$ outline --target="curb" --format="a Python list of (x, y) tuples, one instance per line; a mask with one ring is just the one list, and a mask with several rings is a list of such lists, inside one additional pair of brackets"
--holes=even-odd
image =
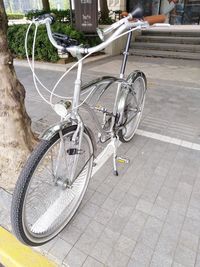
[[(43, 62), (35, 61), (35, 68), (38, 69), (50, 70), (63, 72), (70, 68), (70, 67), (76, 63), (77, 62), (72, 62), (65, 64), (59, 64), (55, 63)], [(97, 61), (105, 59), (111, 56), (108, 55), (106, 54), (104, 55), (100, 55), (87, 58), (84, 61), (84, 65)], [(29, 69), (29, 66), (26, 60), (22, 60), (14, 59), (14, 66), (24, 67), (28, 67)]]
[(40, 254), (29, 247), (26, 246), (21, 244), (12, 234), (4, 229), (4, 228), (0, 227), (0, 266), (2, 265), (1, 264), (7, 267), (56, 267), (57, 265)]

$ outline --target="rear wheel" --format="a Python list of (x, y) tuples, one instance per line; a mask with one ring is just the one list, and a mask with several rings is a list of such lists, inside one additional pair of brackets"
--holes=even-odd
[(118, 135), (121, 142), (129, 142), (133, 137), (138, 127), (139, 123), (141, 119), (142, 113), (144, 106), (145, 99), (146, 85), (146, 79), (144, 73), (138, 71), (129, 75), (127, 79), (128, 83), (132, 85), (131, 86), (128, 91), (128, 89), (122, 89), (122, 97), (124, 102), (124, 106), (122, 122), (120, 123), (125, 126), (119, 131)]
[[(21, 173), (15, 188), (13, 195), (11, 210), (11, 222), (14, 233), (20, 241), (28, 245), (34, 246), (38, 246), (47, 242), (57, 235), (66, 225), (70, 220), (76, 211), (84, 195), (91, 175), (93, 158), (93, 148), (90, 136), (87, 131), (83, 132), (82, 140), (80, 145), (72, 139), (76, 130), (77, 126), (71, 126), (63, 130), (62, 142), (59, 134), (55, 135), (50, 141), (42, 140), (29, 158)], [(74, 179), (70, 186), (66, 186), (65, 180), (70, 177), (74, 172)]]

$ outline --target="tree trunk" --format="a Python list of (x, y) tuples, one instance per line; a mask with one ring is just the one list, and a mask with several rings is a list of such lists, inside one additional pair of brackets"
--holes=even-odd
[(7, 29), (8, 25), (3, 0), (0, 0), (0, 75), (0, 137), (0, 187), (8, 189), (12, 189), (15, 183), (20, 170), (25, 160), (32, 149), (35, 142), (35, 138), (31, 130), (31, 121), (26, 112), (24, 103), (25, 93), (24, 87), (22, 85), (18, 80), (13, 65), (13, 59), (8, 47), (7, 36)]
[(109, 15), (109, 11), (107, 3), (107, 0), (100, 0), (100, 4), (101, 18), (102, 21), (108, 19)]
[(42, 2), (43, 10), (48, 12), (49, 10), (50, 12), (50, 7), (49, 0), (42, 0)]

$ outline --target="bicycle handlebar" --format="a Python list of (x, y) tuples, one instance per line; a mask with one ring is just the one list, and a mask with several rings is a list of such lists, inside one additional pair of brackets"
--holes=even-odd
[(35, 21), (39, 23), (40, 24), (44, 24), (46, 25), (48, 37), (53, 46), (59, 50), (59, 52), (72, 54), (73, 57), (75, 57), (79, 54), (85, 54), (97, 52), (102, 50), (103, 49), (113, 41), (121, 34), (126, 30), (130, 30), (132, 28), (139, 28), (143, 27), (146, 28), (150, 25), (157, 23), (162, 23), (166, 20), (164, 15), (160, 15), (144, 17), (142, 21), (140, 18), (142, 15), (142, 10), (139, 8), (130, 13), (123, 13), (128, 16), (116, 22), (107, 28), (102, 32), (102, 36), (103, 36), (113, 31), (114, 31), (111, 36), (100, 44), (94, 47), (88, 48), (84, 48), (79, 46), (73, 45), (66, 47), (57, 43), (52, 33), (50, 24), (52, 24), (55, 20), (53, 14), (46, 14), (39, 17)]

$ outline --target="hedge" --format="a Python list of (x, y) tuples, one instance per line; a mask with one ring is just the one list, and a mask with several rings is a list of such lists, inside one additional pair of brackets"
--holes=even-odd
[[(35, 48), (35, 60), (54, 62), (58, 61), (59, 59), (56, 49), (52, 45), (49, 40), (47, 35), (45, 26), (41, 25), (38, 29)], [(18, 58), (22, 59), (26, 58), (24, 43), (26, 32), (29, 25), (12, 25), (14, 26), (9, 26), (8, 31), (8, 36), (9, 46), (14, 56)], [(100, 42), (98, 38), (87, 39), (83, 34), (84, 33), (79, 32), (74, 29), (69, 25), (57, 22), (52, 25), (52, 31), (62, 33), (67, 35), (75, 39), (80, 43), (92, 45), (96, 45)], [(34, 27), (31, 27), (28, 42), (28, 53), (31, 58), (32, 45), (33, 41)]]
[(11, 20), (23, 19), (24, 18), (24, 14), (7, 14), (8, 19)]
[[(65, 10), (61, 10), (51, 9), (48, 13), (54, 13), (56, 17), (56, 21), (61, 22), (70, 22), (70, 11), (69, 9)], [(25, 14), (25, 15), (27, 19), (32, 20), (33, 18), (37, 18), (37, 17), (46, 13), (46, 11), (42, 10), (32, 10)]]

